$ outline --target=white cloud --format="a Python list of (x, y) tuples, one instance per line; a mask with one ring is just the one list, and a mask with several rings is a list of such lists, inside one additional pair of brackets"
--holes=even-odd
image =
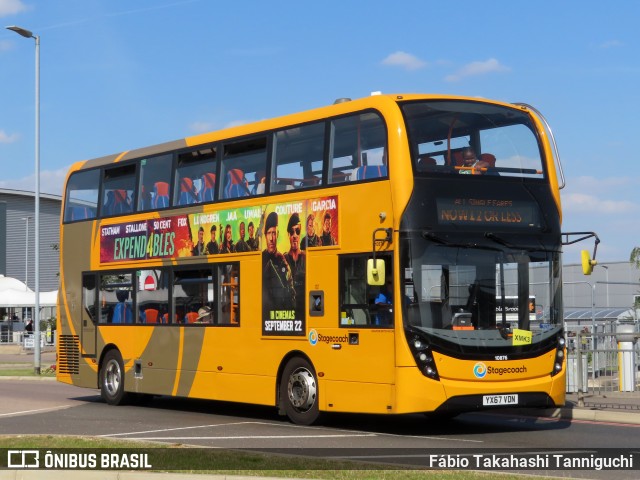
[(19, 135), (14, 133), (10, 135), (5, 132), (4, 130), (0, 130), (0, 143), (6, 143), (4, 144), (12, 143), (18, 140), (19, 139)]
[(240, 120), (234, 120), (229, 122), (225, 124), (223, 128), (231, 128), (245, 125), (256, 122), (255, 120), (244, 120), (238, 119)]
[(575, 213), (604, 214), (627, 214), (638, 210), (639, 205), (627, 200), (616, 200), (602, 199), (596, 196), (582, 193), (565, 193), (562, 197), (563, 210), (567, 213)]
[(455, 82), (467, 77), (483, 75), (496, 72), (506, 72), (511, 70), (510, 68), (503, 65), (495, 58), (492, 58), (485, 61), (478, 61), (472, 62), (462, 67), (455, 73), (445, 77), (445, 81), (450, 82)]
[(224, 124), (214, 122), (200, 121), (194, 121), (189, 125), (189, 129), (196, 134), (206, 133), (218, 130), (237, 127), (256, 122), (256, 120), (245, 120), (240, 119), (228, 121)]
[(572, 177), (570, 183), (568, 183), (568, 188), (573, 191), (583, 192), (583, 191), (603, 193), (612, 192), (612, 193), (619, 192), (624, 188), (631, 188), (638, 184), (639, 178), (634, 178), (633, 176), (621, 177), (610, 177), (598, 178), (591, 176), (581, 176), (577, 177)]
[(609, 40), (600, 44), (598, 48), (603, 49), (615, 48), (625, 46), (623, 45), (625, 44), (618, 40)]
[(381, 63), (382, 65), (394, 67), (399, 67), (409, 71), (417, 70), (426, 67), (427, 63), (415, 56), (411, 54), (402, 51), (398, 51), (391, 54), (384, 59)]
[(30, 8), (20, 0), (0, 0), (0, 17), (14, 15), (28, 10)]
[(189, 127), (190, 130), (196, 133), (202, 133), (209, 132), (215, 129), (215, 125), (210, 122), (196, 121), (190, 124)]
[[(61, 196), (62, 194), (67, 173), (71, 165), (69, 165), (61, 169), (53, 171), (44, 170), (40, 172), (40, 189), (41, 193), (47, 193)], [(0, 181), (0, 188), (29, 191), (33, 192), (35, 188), (35, 178), (33, 174), (19, 179), (13, 179), (9, 181)]]

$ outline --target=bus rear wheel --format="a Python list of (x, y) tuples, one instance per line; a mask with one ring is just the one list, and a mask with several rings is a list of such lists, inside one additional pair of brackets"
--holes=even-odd
[(302, 425), (310, 425), (316, 421), (319, 415), (318, 392), (318, 383), (314, 368), (308, 361), (302, 358), (296, 357), (288, 362), (283, 372), (280, 385), (280, 403), (289, 419), (294, 423)]
[(109, 350), (105, 356), (99, 375), (101, 394), (102, 398), (110, 405), (119, 405), (124, 403), (126, 395), (124, 389), (124, 369), (122, 357), (118, 350)]

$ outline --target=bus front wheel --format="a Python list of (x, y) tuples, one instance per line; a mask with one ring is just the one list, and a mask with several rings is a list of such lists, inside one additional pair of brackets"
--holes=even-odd
[(318, 393), (318, 383), (314, 368), (308, 361), (302, 358), (296, 357), (288, 362), (283, 372), (280, 385), (280, 403), (289, 419), (294, 423), (302, 425), (309, 425), (315, 422), (319, 416)]
[(119, 405), (123, 403), (125, 399), (124, 384), (124, 369), (122, 357), (118, 350), (110, 350), (105, 356), (100, 372), (100, 386), (102, 398), (110, 405)]

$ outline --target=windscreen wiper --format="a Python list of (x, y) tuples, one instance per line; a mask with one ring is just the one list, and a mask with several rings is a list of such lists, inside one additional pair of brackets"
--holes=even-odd
[(422, 234), (423, 238), (427, 239), (439, 244), (444, 245), (448, 245), (448, 246), (452, 245), (451, 243), (441, 238), (432, 232), (428, 231), (423, 231)]
[(472, 243), (459, 243), (451, 242), (447, 240), (440, 237), (434, 233), (429, 231), (423, 231), (422, 234), (423, 238), (430, 240), (441, 245), (459, 248), (475, 248), (479, 245)]
[(487, 232), (486, 234), (485, 232), (485, 237), (497, 243), (507, 247), (510, 248), (516, 248), (514, 245), (499, 237), (493, 233), (491, 232)]

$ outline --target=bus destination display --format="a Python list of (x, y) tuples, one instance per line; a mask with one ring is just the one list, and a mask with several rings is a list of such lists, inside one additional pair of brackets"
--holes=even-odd
[(437, 198), (438, 223), (442, 225), (450, 224), (463, 225), (496, 225), (518, 227), (534, 227), (539, 226), (538, 208), (535, 203), (515, 200), (490, 198), (485, 199), (475, 198), (455, 197), (457, 198)]

